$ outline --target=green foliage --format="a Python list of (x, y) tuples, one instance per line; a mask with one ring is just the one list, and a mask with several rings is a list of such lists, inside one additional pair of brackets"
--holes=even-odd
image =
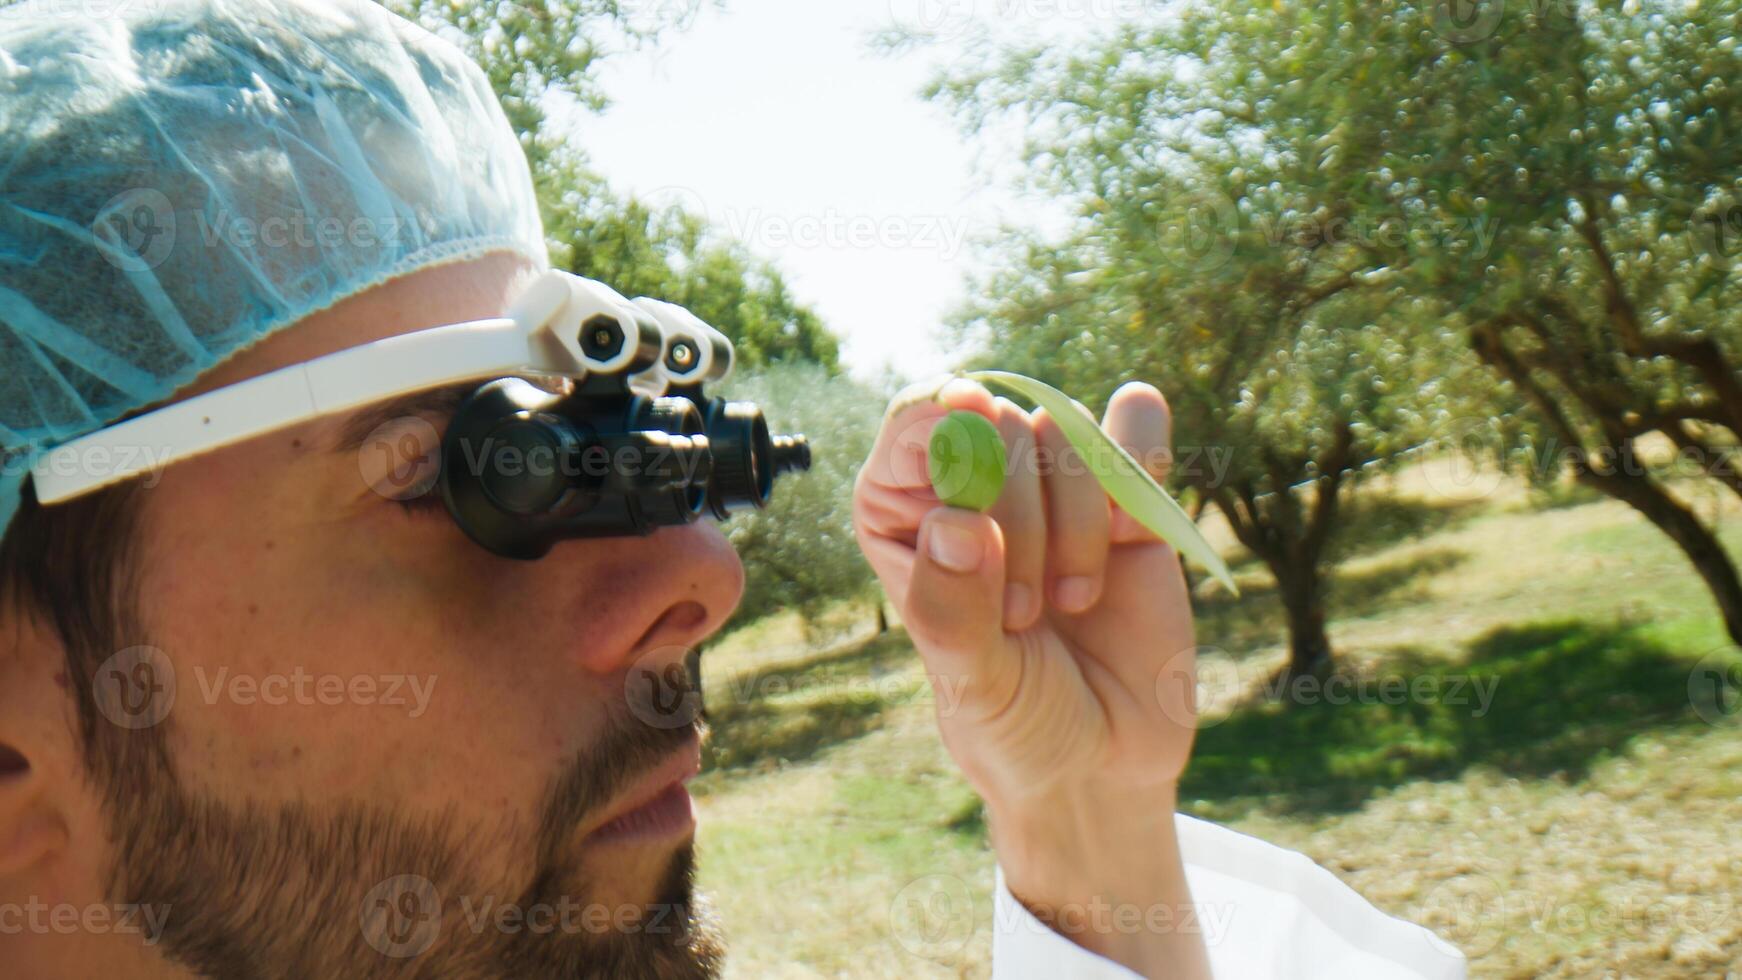
[(616, 0), (380, 0), (385, 6), (459, 41), (482, 66), (522, 142), (532, 168), (555, 267), (605, 282), (629, 297), (647, 295), (684, 306), (732, 338), (741, 364), (749, 366), (784, 360), (806, 360), (836, 367), (839, 345), (815, 313), (794, 300), (778, 270), (741, 247), (711, 234), (703, 218), (677, 209), (655, 209), (619, 194), (587, 166), (585, 152), (546, 127), (550, 98), (558, 95), (596, 112), (609, 103), (597, 80), (598, 63), (612, 54), (656, 39), (664, 32), (685, 27), (702, 4), (700, 0), (658, 0), (649, 4)]
[[(1435, 567), (1374, 608), (1337, 602), (1336, 634), (1361, 648), (1359, 671), (1369, 678), (1430, 676), (1426, 703), (1271, 706), (1259, 697), (1231, 707), (1216, 695), (1228, 671), (1206, 670), (1209, 712), (1179, 799), (1181, 810), (1304, 851), (1394, 914), (1444, 929), (1472, 893), (1447, 886), (1481, 880), (1492, 895), (1557, 896), (1553, 909), (1576, 909), (1578, 923), (1613, 921), (1616, 893), (1666, 907), (1700, 881), (1716, 881), (1718, 912), (1732, 909), (1722, 883), (1742, 868), (1735, 830), (1742, 819), (1742, 719), (1735, 710), (1707, 725), (1688, 704), (1691, 666), (1724, 642), (1723, 624), (1701, 603), (1698, 580), (1666, 539), (1606, 501), (1576, 516), (1515, 508), (1509, 495), (1471, 503), (1475, 514), (1384, 519), (1386, 526), (1425, 524), (1425, 538), (1362, 559), (1376, 586), (1428, 556), (1468, 553), (1455, 568)], [(831, 975), (856, 973), (863, 963), (836, 957), (887, 941), (887, 896), (915, 878), (943, 870), (970, 883), (991, 881), (982, 812), (935, 736), (933, 697), (913, 651), (846, 646), (823, 655), (794, 650), (784, 670), (774, 646), (745, 639), (711, 650), (703, 659), (710, 719), (729, 717), (708, 744), (711, 768), (693, 785), (703, 808), (704, 879), (759, 976), (801, 968)], [(1689, 931), (1670, 915), (1625, 931), (1545, 929), (1542, 915), (1508, 901), (1508, 917), (1485, 916), (1473, 976), (1584, 976), (1624, 964), (1634, 977), (1681, 975), (1701, 970), (1664, 957)], [(1262, 684), (1275, 662), (1273, 636), (1235, 647), (1201, 629), (1240, 663), (1239, 676)], [(858, 890), (812, 872), (819, 862), (883, 874)], [(975, 938), (964, 946), (981, 957), (948, 973), (985, 976), (990, 939)], [(1481, 678), (1493, 701), (1483, 718), (1472, 687), (1453, 692), (1455, 677)], [(1626, 532), (1617, 539), (1587, 544), (1577, 535), (1596, 527)], [(912, 976), (912, 966), (896, 962), (886, 976)], [(1249, 599), (1231, 612), (1248, 619), (1257, 605)], [(802, 929), (785, 911), (803, 905)], [(1670, 880), (1642, 899), (1638, 888)]]
[(656, 0), (652, 4), (619, 0), (377, 0), (389, 9), (460, 42), (485, 72), (536, 168), (552, 144), (539, 138), (546, 115), (545, 99), (554, 91), (596, 112), (609, 103), (596, 78), (597, 65), (612, 53), (655, 40), (662, 32), (686, 26), (700, 7), (702, 0)]
[(733, 339), (739, 365), (750, 367), (785, 361), (811, 362), (837, 369), (840, 344), (816, 313), (793, 298), (783, 276), (773, 265), (713, 233), (702, 218), (676, 207), (657, 209), (639, 200), (618, 195), (597, 176), (586, 169), (578, 155), (564, 149), (549, 156), (539, 175), (546, 233), (554, 266), (607, 283), (627, 296), (650, 296), (683, 306)]
[(810, 617), (832, 600), (874, 596), (874, 577), (857, 546), (851, 520), (852, 488), (860, 466), (869, 455), (887, 395), (815, 364), (777, 364), (735, 382), (732, 397), (759, 402), (780, 430), (805, 432), (813, 444), (813, 466), (809, 472), (782, 477), (767, 511), (735, 516), (725, 529), (744, 560), (747, 578), (744, 597), (732, 622), (742, 624), (784, 609), (795, 609)]
[[(1249, 133), (1272, 155), (1301, 164), (1281, 185), (1313, 213), (1346, 214), (1356, 229), (1380, 230), (1356, 239), (1380, 283), (1404, 288), (1427, 316), (1458, 331), (1504, 389), (1490, 413), (1523, 401), (1531, 411), (1511, 420), (1517, 455), (1562, 463), (1582, 482), (1629, 504), (1677, 542), (1701, 573), (1737, 641), (1742, 643), (1742, 582), (1708, 526), (1669, 491), (1638, 445), (1645, 436), (1663, 436), (1696, 459), (1712, 484), (1742, 494), (1735, 449), (1742, 434), (1742, 384), (1736, 371), (1742, 316), (1736, 304), (1742, 209), (1742, 103), (1737, 1), (1512, 4), (1483, 0), (1452, 22), (1442, 4), (1340, 2), (1254, 13), (1246, 3), (1199, 5), (1181, 20), (1198, 84), (1224, 95), (1226, 105), (1201, 104), (1200, 127), (1238, 142)], [(1298, 138), (1314, 133), (1316, 156), (1300, 155)]]
[(1002, 363), (1095, 393), (1130, 375), (1162, 382), (1175, 406), (1180, 441), (1232, 449), (1225, 487), (1198, 483), (1231, 517), (1237, 534), (1278, 574), (1319, 561), (1343, 471), (1377, 463), (1429, 439), (1473, 449), (1510, 446), (1523, 455), (1552, 454), (1636, 507), (1685, 545), (1741, 632), (1742, 593), (1688, 515), (1637, 470), (1633, 441), (1654, 431), (1711, 461), (1710, 473), (1741, 494), (1742, 473), (1727, 455), (1742, 437), (1742, 392), (1733, 361), (1742, 337), (1734, 256), (1742, 242), (1742, 67), (1737, 2), (1446, 3), (1364, 0), (1293, 4), (1214, 0), (1183, 6), (1163, 21), (1127, 25), (1078, 53), (1011, 49), (938, 79), (931, 89), (972, 131), (1013, 113), (1025, 122), (1032, 188), (1068, 200), (1079, 212), (1073, 235), (1058, 241), (1016, 238), (967, 318)]
[[(1742, 323), (1736, 304), (1735, 232), (1742, 232), (1742, 93), (1733, 82), (1742, 66), (1736, 35), (1738, 3), (1487, 4), (1480, 32), (1434, 31), (1428, 12), (1394, 4), (1340, 9), (1342, 28), (1308, 33), (1321, 98), (1339, 90), (1340, 138), (1349, 185), (1369, 212), (1400, 214), (1411, 234), (1382, 244), (1384, 258), (1418, 294), (1471, 328), (1484, 360), (1532, 402), (1547, 433), (1536, 441), (1591, 447), (1625, 447), (1646, 431), (1699, 442), (1742, 424), (1742, 392), (1737, 389), (1733, 363)], [(1360, 85), (1370, 65), (1381, 85)]]
[(962, 326), (987, 342), (986, 362), (1040, 376), (1098, 404), (1122, 381), (1136, 377), (1160, 385), (1173, 407), (1179, 460), (1173, 479), (1217, 503), (1243, 544), (1263, 559), (1287, 595), (1297, 666), (1305, 668), (1327, 656), (1320, 571), (1344, 486), (1361, 470), (1389, 464), (1462, 413), (1481, 378), (1458, 333), (1409, 292), (1364, 234), (1349, 233), (1359, 207), (1346, 176), (1355, 156), (1327, 137), (1340, 122), (1339, 100), (1320, 88), (1302, 96), (1303, 64), (1260, 43), (1288, 36), (1269, 21), (1313, 18), (1310, 8), (1283, 15), (1227, 0), (1188, 8), (1165, 27), (1130, 27), (1077, 55), (1021, 50), (937, 83), (933, 93), (953, 106), (971, 131), (1010, 113), (1022, 118), (1031, 136), (1027, 155), (1034, 188), (1074, 203), (1078, 217), (1069, 236), (1055, 242), (1019, 237), (1005, 249), (1006, 262), (980, 286)]
[(1458, 333), (1407, 292), (1372, 240), (1403, 234), (1396, 226), (1365, 228), (1349, 176), (1358, 155), (1338, 129), (1346, 100), (1313, 49), (1311, 27), (1324, 5), (1290, 5), (1287, 14), (1239, 2), (1192, 6), (1170, 27), (1126, 29), (1089, 53), (1071, 56), (1018, 51), (990, 70), (940, 81), (935, 89), (974, 128), (1003, 112), (1020, 112), (1031, 125), (1029, 158), (1036, 187), (1076, 202), (1080, 216), (1074, 237), (1060, 243), (1022, 241), (981, 292), (969, 326), (987, 325), (998, 359), (1041, 370), (1098, 399), (1127, 376), (1163, 382), (1175, 410), (1180, 441), (1233, 448), (1234, 473), (1273, 491), (1307, 478), (1347, 424), (1356, 430), (1355, 464), (1387, 459), (1469, 408), (1460, 391), (1477, 382)]

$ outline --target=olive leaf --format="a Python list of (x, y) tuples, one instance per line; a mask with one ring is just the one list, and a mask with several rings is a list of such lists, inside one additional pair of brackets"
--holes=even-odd
[(1046, 409), (1114, 501), (1133, 518), (1205, 569), (1235, 594), (1240, 594), (1227, 566), (1187, 513), (1124, 448), (1108, 436), (1080, 403), (1048, 384), (1016, 373), (1000, 371), (972, 371), (964, 377), (1021, 396)]

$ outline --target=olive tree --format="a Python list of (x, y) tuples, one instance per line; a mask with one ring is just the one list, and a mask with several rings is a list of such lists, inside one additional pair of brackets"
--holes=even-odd
[[(1213, 503), (1275, 579), (1288, 618), (1291, 675), (1319, 670), (1329, 659), (1325, 577), (1342, 501), (1355, 475), (1391, 464), (1465, 409), (1474, 364), (1456, 332), (1405, 288), (1380, 241), (1413, 234), (1402, 215), (1358, 226), (1368, 216), (1347, 177), (1368, 151), (1330, 138), (1340, 111), (1334, 91), (1318, 88), (1311, 66), (1229, 33), (1262, 34), (1272, 7), (1226, 2), (1193, 6), (1165, 23), (1126, 26), (1075, 54), (1009, 48), (940, 78), (929, 93), (952, 107), (970, 133), (1017, 115), (1026, 126), (1028, 190), (1070, 204), (1076, 217), (1066, 237), (1006, 236), (1001, 269), (977, 285), (978, 299), (962, 320), (993, 362), (1040, 374), (1097, 400), (1127, 377), (1154, 380), (1168, 394), (1176, 419), (1174, 483)], [(1291, 100), (1285, 113), (1252, 98), (1241, 78), (1269, 72), (1315, 94)]]
[(781, 477), (768, 509), (732, 517), (725, 530), (745, 560), (746, 592), (733, 621), (743, 623), (789, 608), (810, 618), (831, 601), (860, 600), (881, 605), (881, 592), (855, 541), (851, 516), (852, 489), (858, 468), (869, 455), (886, 397), (884, 392), (818, 365), (799, 362), (772, 365), (731, 382), (732, 397), (758, 401), (781, 431), (804, 432), (813, 446), (811, 471)]
[[(1178, 64), (1193, 65), (1192, 92), (1176, 87), (1168, 113), (1224, 140), (1282, 137), (1306, 150), (1293, 173), (1277, 174), (1281, 189), (1353, 229), (1386, 288), (1398, 282), (1443, 324), (1454, 325), (1507, 393), (1529, 405), (1536, 463), (1564, 465), (1578, 481), (1633, 507), (1679, 546), (1709, 589), (1733, 639), (1742, 642), (1742, 583), (1731, 559), (1679, 490), (1703, 481), (1742, 495), (1736, 456), (1742, 429), (1742, 381), (1736, 373), (1742, 333), (1737, 256), (1742, 238), (1742, 52), (1736, 0), (1694, 4), (1661, 0), (1539, 0), (1531, 3), (1343, 2), (1275, 6), (1230, 1), (1192, 5), (1173, 27), (1130, 44), (1156, 43)], [(1675, 446), (1681, 466), (1667, 470), (1645, 451), (1653, 438)]]

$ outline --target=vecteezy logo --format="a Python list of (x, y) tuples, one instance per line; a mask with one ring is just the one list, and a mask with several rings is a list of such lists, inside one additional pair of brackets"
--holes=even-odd
[(1224, 650), (1214, 647), (1199, 647), (1183, 650), (1169, 658), (1157, 675), (1154, 694), (1165, 715), (1177, 725), (1206, 730), (1227, 720), (1248, 691), (1263, 673), (1263, 666), (1254, 658), (1236, 659)]
[(1240, 215), (1234, 202), (1225, 195), (1204, 190), (1170, 206), (1170, 214), (1157, 229), (1157, 236), (1164, 247), (1167, 260), (1189, 272), (1207, 272), (1225, 265), (1233, 256), (1240, 227)]
[(974, 24), (976, 11), (976, 0), (888, 0), (889, 21), (897, 31), (917, 37), (936, 40), (947, 40), (966, 34)]
[(971, 937), (977, 917), (972, 892), (961, 878), (945, 874), (934, 874), (916, 879), (900, 890), (892, 901), (889, 913), (890, 928), (898, 944), (908, 952), (927, 959), (942, 959), (959, 951)]
[(176, 215), (168, 196), (153, 188), (136, 188), (121, 193), (110, 199), (99, 212), (91, 229), (106, 260), (124, 273), (133, 274), (154, 270), (169, 258), (176, 241)]
[(1734, 198), (1725, 198), (1699, 209), (1693, 216), (1688, 231), (1696, 252), (1721, 262), (1742, 257), (1742, 202)]
[(441, 439), (433, 424), (419, 416), (405, 416), (381, 424), (366, 437), (359, 449), (358, 460), (359, 469), (366, 485), (385, 498), (398, 501), (419, 499), (429, 493), (439, 480)]
[(1708, 724), (1716, 725), (1742, 712), (1742, 662), (1731, 647), (1726, 646), (1712, 651), (1701, 659), (1690, 674), (1688, 684), (1689, 700), (1696, 714)]
[(1493, 950), (1504, 937), (1507, 914), (1507, 895), (1495, 879), (1478, 872), (1444, 879), (1428, 887), (1422, 903), (1421, 924), (1430, 927), (1422, 938), (1437, 950), (1447, 940), (1468, 956), (1477, 957)]
[(173, 708), (177, 690), (175, 670), (167, 655), (156, 647), (134, 646), (117, 652), (100, 665), (93, 679), (93, 697), (101, 714), (113, 724), (131, 730), (150, 728), (163, 721)]
[(426, 952), (439, 936), (442, 904), (439, 892), (430, 880), (418, 875), (406, 874), (392, 877), (379, 883), (366, 894), (359, 911), (361, 928), (365, 939), (377, 952), (392, 958), (410, 958)]
[(908, 22), (925, 33), (940, 38), (952, 37), (964, 32), (973, 21), (975, 10), (975, 0), (906, 0), (916, 6)]
[(717, 216), (712, 214), (706, 199), (695, 189), (680, 185), (665, 185), (642, 193), (638, 192), (634, 196), (643, 206), (655, 213), (663, 213), (675, 210), (684, 214), (716, 223)]
[(689, 669), (691, 651), (686, 647), (666, 646), (649, 650), (626, 672), (625, 687), (626, 702), (632, 715), (652, 728), (667, 730), (683, 728), (694, 724), (700, 716), (703, 705), (702, 694)]
[(1485, 465), (1484, 457), (1490, 455), (1503, 443), (1502, 434), (1493, 420), (1485, 418), (1461, 418), (1448, 425), (1437, 441), (1446, 451), (1443, 459), (1430, 462), (1422, 471), (1426, 481), (1435, 492), (1454, 502), (1464, 503), (1488, 498), (1499, 490), (1506, 476), (1497, 465)]
[(1493, 35), (1505, 10), (1503, 0), (1433, 0), (1432, 21), (1434, 33), (1455, 44), (1462, 44), (1484, 39)]

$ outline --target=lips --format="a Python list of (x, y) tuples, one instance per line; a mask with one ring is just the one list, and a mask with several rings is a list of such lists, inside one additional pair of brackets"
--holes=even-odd
[(624, 793), (619, 804), (612, 807), (585, 839), (588, 844), (618, 843), (668, 838), (693, 831), (695, 823), (693, 802), (684, 784), (700, 772), (700, 741), (698, 737), (675, 753), (672, 758)]

